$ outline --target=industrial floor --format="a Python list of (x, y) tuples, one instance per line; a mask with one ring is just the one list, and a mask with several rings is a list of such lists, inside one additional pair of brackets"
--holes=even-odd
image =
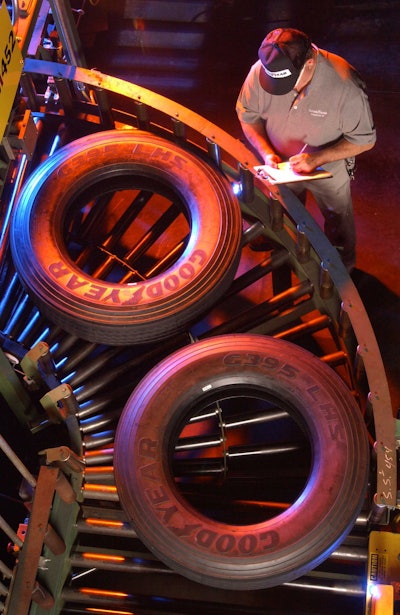
[[(135, 13), (135, 2), (125, 1), (124, 7), (103, 13), (97, 9), (87, 15), (81, 29), (88, 67), (137, 83), (189, 107), (238, 138), (243, 139), (234, 109), (236, 97), (249, 67), (257, 58), (257, 48), (267, 32), (275, 27), (297, 27), (308, 32), (317, 45), (343, 56), (358, 69), (366, 82), (378, 136), (376, 147), (358, 158), (353, 192), (358, 241), (357, 264), (353, 277), (371, 320), (380, 346), (390, 385), (394, 412), (400, 407), (400, 248), (398, 238), (400, 230), (400, 207), (398, 159), (398, 147), (400, 143), (400, 125), (398, 113), (400, 92), (400, 2), (320, 1), (242, 2), (231, 0), (223, 2), (192, 2), (194, 14), (191, 23), (174, 23), (170, 21), (158, 21), (157, 11), (163, 3), (147, 3), (154, 13)], [(320, 214), (311, 200), (308, 206), (318, 220)], [(206, 10), (195, 13), (203, 4)]]

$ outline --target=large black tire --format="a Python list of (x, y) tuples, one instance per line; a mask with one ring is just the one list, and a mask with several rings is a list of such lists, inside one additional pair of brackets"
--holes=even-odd
[[(234, 277), (240, 254), (242, 223), (240, 208), (228, 182), (219, 171), (174, 143), (142, 131), (128, 130), (114, 130), (93, 134), (70, 143), (45, 161), (29, 178), (19, 197), (11, 228), (11, 245), (15, 265), (23, 283), (42, 312), (53, 322), (70, 333), (93, 342), (119, 345), (151, 342), (171, 336), (212, 306), (225, 291)], [(85, 215), (85, 201), (98, 196), (99, 207), (104, 207), (101, 191), (107, 192), (109, 185), (115, 190), (123, 190), (132, 185), (146, 196), (155, 192), (181, 210), (188, 223), (189, 231), (174, 262), (168, 261), (166, 268), (158, 270), (156, 275), (138, 279), (130, 284), (100, 279), (76, 264), (72, 256), (75, 238), (68, 244), (66, 237), (74, 225), (75, 233)], [(90, 242), (95, 245), (97, 240), (91, 228)]]
[[(369, 449), (365, 426), (360, 411), (343, 381), (325, 364), (307, 351), (288, 342), (256, 335), (232, 334), (201, 341), (177, 351), (151, 370), (133, 392), (120, 418), (116, 436), (114, 458), (115, 477), (121, 504), (142, 541), (168, 566), (190, 579), (219, 588), (245, 590), (271, 587), (297, 578), (325, 560), (351, 529), (365, 499), (369, 468)], [(247, 400), (246, 410), (254, 416), (253, 400), (261, 401), (260, 414), (269, 411), (275, 416), (277, 408), (299, 426), (311, 450), (309, 467), (301, 490), (281, 514), (246, 524), (242, 517), (227, 521), (199, 510), (184, 496), (185, 484), (174, 475), (178, 455), (176, 444), (183, 425), (193, 426), (193, 416), (207, 413), (213, 403), (218, 409), (218, 422), (225, 437), (233, 423), (224, 413), (225, 404), (231, 404), (237, 398), (243, 408), (243, 397)], [(284, 488), (285, 480), (296, 470), (299, 456), (289, 452), (274, 460), (270, 474)], [(229, 476), (230, 454), (238, 450), (245, 451), (243, 445), (234, 447), (225, 440), (221, 445), (224, 450), (225, 471)], [(256, 464), (260, 471), (258, 481), (261, 491), (269, 456), (258, 455)], [(261, 449), (262, 424), (256, 421), (255, 435)], [(211, 484), (211, 498), (223, 490), (222, 483)], [(246, 490), (250, 472), (246, 465), (243, 486)], [(192, 464), (196, 459), (196, 451), (187, 458)], [(287, 471), (286, 457), (291, 459), (291, 472)], [(280, 465), (286, 467), (286, 473), (280, 476)], [(200, 480), (197, 488), (202, 490), (205, 484)], [(266, 432), (274, 431), (268, 421)], [(203, 456), (201, 463), (207, 464), (208, 460)], [(269, 486), (264, 496), (270, 497)]]

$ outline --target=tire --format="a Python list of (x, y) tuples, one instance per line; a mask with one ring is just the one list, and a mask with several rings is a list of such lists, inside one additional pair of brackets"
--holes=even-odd
[[(158, 558), (175, 571), (195, 581), (219, 588), (245, 590), (272, 587), (299, 577), (325, 560), (351, 529), (365, 500), (369, 470), (369, 446), (361, 413), (344, 383), (329, 367), (309, 352), (288, 342), (258, 335), (232, 334), (201, 341), (177, 351), (152, 369), (135, 389), (122, 413), (117, 430), (114, 452), (115, 478), (121, 504), (141, 540)], [(235, 421), (235, 401), (243, 410), (245, 398), (248, 417), (254, 422), (254, 409), (249, 410), (255, 399), (261, 413), (270, 412), (275, 421), (262, 424), (256, 421), (252, 432), (259, 450), (263, 450), (262, 433), (274, 434), (270, 449), (279, 453), (268, 463), (268, 456), (255, 455), (252, 479), (248, 465), (232, 471), (233, 498), (222, 504), (216, 514), (194, 504), (208, 482), (208, 502), (229, 490), (225, 489), (237, 451), (242, 451), (244, 462), (252, 449), (236, 436), (230, 445), (228, 436)], [(285, 485), (304, 463), (300, 452), (281, 447), (276, 437), (283, 430), (294, 433), (297, 428), (310, 448), (309, 463), (300, 488), (289, 505), (277, 507), (274, 514), (245, 518), (239, 506), (236, 520), (231, 514), (231, 501), (245, 499), (254, 500), (256, 494), (248, 489), (251, 482), (257, 490), (257, 510), (265, 511), (272, 489), (278, 489), (278, 498), (286, 491)], [(218, 422), (225, 436), (222, 473), (216, 482), (209, 478), (215, 470), (216, 451), (201, 455), (195, 451), (196, 438), (190, 431), (200, 416), (206, 417), (200, 431), (205, 442), (213, 430), (206, 434), (211, 406), (218, 408)], [(177, 446), (178, 439), (187, 446), (185, 465), (210, 465), (211, 471), (195, 480), (176, 471), (181, 461)], [(184, 492), (194, 492), (194, 500), (190, 501)], [(245, 430), (248, 439), (251, 420)], [(184, 437), (183, 425), (190, 436)]]
[[(120, 345), (152, 342), (172, 336), (212, 306), (225, 291), (234, 277), (240, 255), (242, 224), (240, 208), (227, 180), (213, 167), (171, 142), (145, 132), (132, 130), (113, 130), (93, 134), (70, 143), (41, 164), (28, 180), (19, 197), (11, 229), (11, 246), (15, 265), (23, 283), (39, 308), (52, 322), (72, 334), (93, 342)], [(158, 269), (155, 275), (147, 277), (147, 270), (164, 261), (156, 255), (174, 238), (158, 234), (155, 243), (139, 254), (146, 274), (137, 271), (136, 264), (128, 266), (116, 281), (114, 268), (127, 266), (119, 251), (129, 252), (132, 233), (145, 231), (161, 221), (151, 219), (165, 203), (171, 204), (173, 224), (182, 225), (185, 236), (175, 260)], [(128, 216), (131, 224), (122, 235), (121, 244), (113, 246), (111, 279), (92, 276), (100, 258), (109, 256), (108, 244), (113, 241), (120, 219)], [(134, 193), (139, 213), (131, 221), (129, 205), (117, 203), (125, 194), (128, 201)], [(129, 283), (120, 283), (124, 275), (130, 277)], [(150, 214), (144, 212), (155, 199)], [(86, 233), (84, 240), (78, 233)], [(142, 239), (133, 238), (139, 244)]]

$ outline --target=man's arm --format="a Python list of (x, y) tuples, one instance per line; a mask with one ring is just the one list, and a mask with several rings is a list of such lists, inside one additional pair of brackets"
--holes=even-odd
[(358, 155), (373, 148), (375, 143), (362, 144), (362, 145), (352, 143), (343, 138), (334, 145), (322, 149), (318, 151), (309, 153), (305, 152), (292, 156), (289, 161), (296, 172), (305, 173), (313, 171), (314, 169), (327, 163), (353, 157)]
[(244, 134), (247, 140), (256, 151), (265, 164), (269, 164), (271, 166), (275, 166), (282, 160), (274, 151), (267, 137), (263, 121), (252, 124), (241, 122), (241, 126)]

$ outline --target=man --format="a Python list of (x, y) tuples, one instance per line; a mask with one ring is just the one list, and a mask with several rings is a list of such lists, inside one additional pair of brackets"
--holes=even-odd
[(264, 163), (274, 166), (284, 160), (289, 160), (294, 170), (299, 173), (308, 173), (321, 166), (332, 174), (332, 178), (289, 184), (304, 204), (307, 189), (312, 193), (324, 217), (324, 231), (333, 245), (341, 248), (341, 258), (350, 273), (355, 264), (355, 250), (356, 238), (350, 184), (354, 163), (354, 157), (374, 147), (376, 136), (372, 116), (363, 82), (357, 72), (343, 58), (316, 47), (305, 33), (291, 28), (278, 28), (269, 33), (261, 44), (258, 54), (259, 60), (252, 66), (239, 94), (236, 109), (245, 137), (258, 153)]

